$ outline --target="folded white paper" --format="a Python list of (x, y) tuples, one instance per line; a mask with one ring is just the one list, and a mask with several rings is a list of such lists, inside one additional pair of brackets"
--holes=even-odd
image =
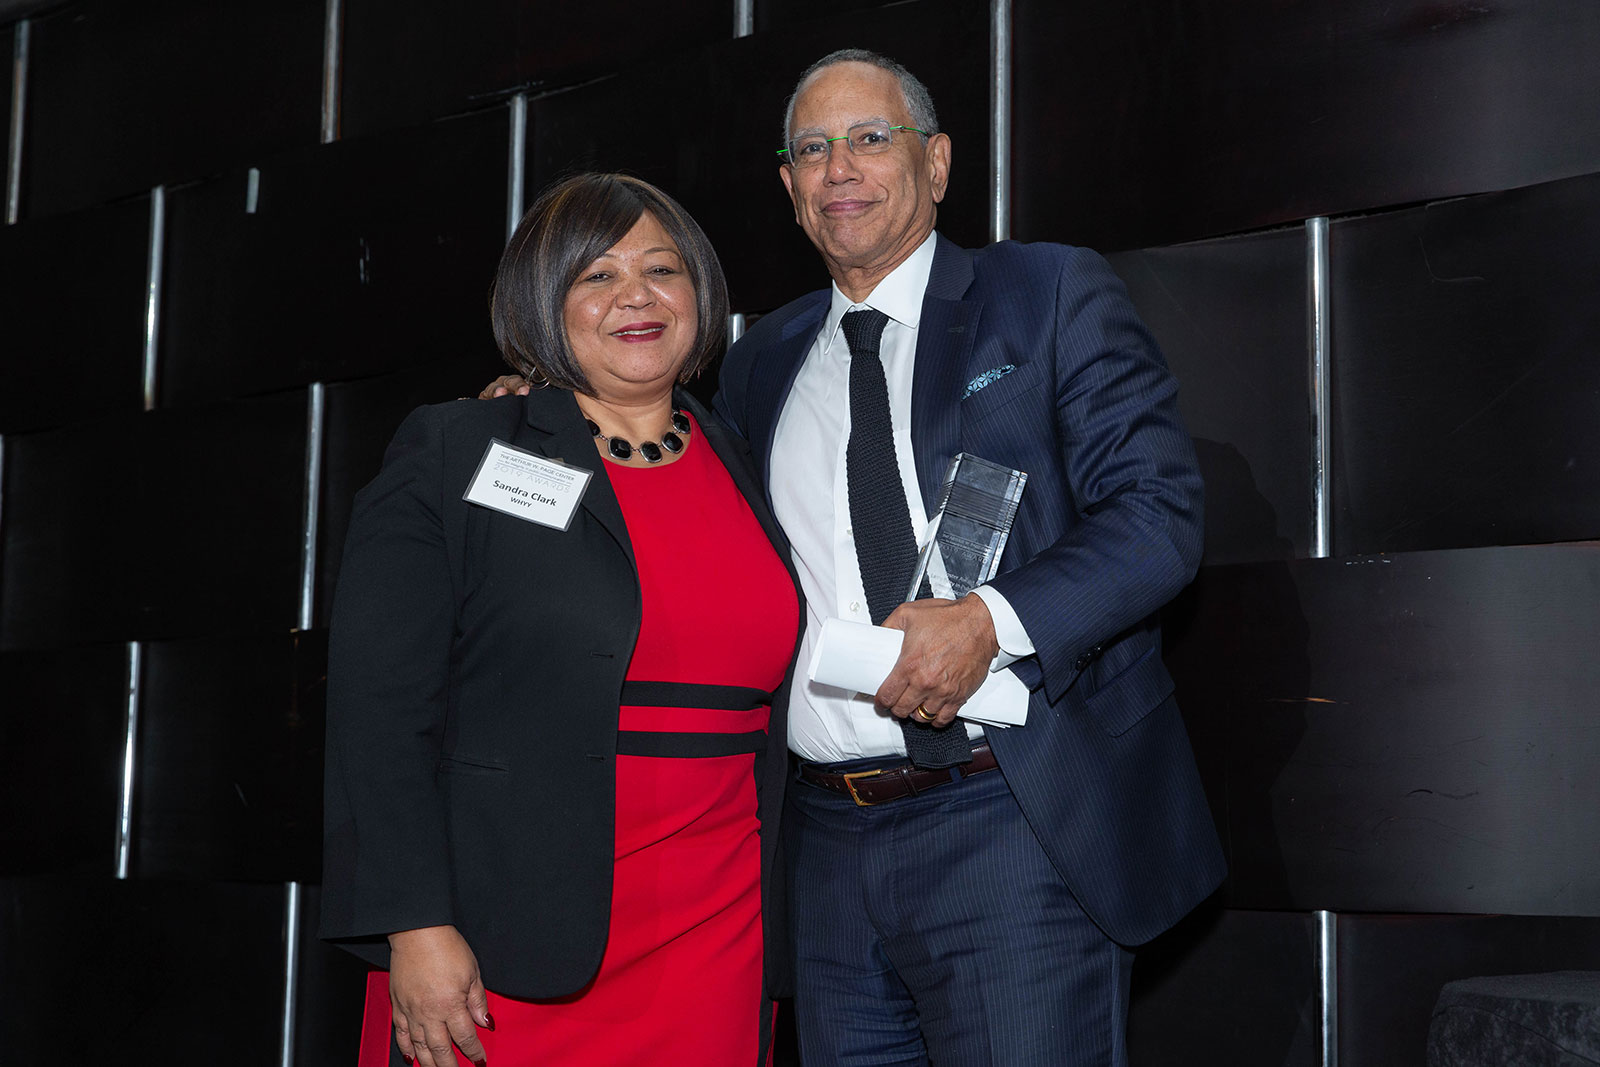
[[(827, 618), (807, 673), (810, 681), (871, 696), (877, 692), (898, 659), (904, 635), (900, 630), (852, 622), (837, 618)], [(994, 670), (963, 707), (958, 717), (990, 726), (1022, 725), (1026, 719), (1028, 696), (1026, 687), (1009, 669)]]

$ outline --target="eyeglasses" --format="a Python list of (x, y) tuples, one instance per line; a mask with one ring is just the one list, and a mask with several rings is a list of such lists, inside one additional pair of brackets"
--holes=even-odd
[(830, 159), (832, 142), (845, 141), (853, 155), (870, 155), (885, 152), (891, 145), (893, 131), (905, 130), (927, 137), (927, 131), (904, 125), (891, 125), (883, 121), (869, 121), (850, 126), (845, 135), (830, 138), (817, 134), (808, 134), (789, 141), (786, 147), (776, 150), (782, 162), (801, 168), (818, 164)]

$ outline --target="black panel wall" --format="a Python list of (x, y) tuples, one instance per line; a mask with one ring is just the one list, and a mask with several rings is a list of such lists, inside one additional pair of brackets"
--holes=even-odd
[(1600, 751), (1600, 724), (1591, 695), (1600, 685), (1600, 542), (1209, 567), (1169, 615), (1170, 658), (1230, 855), (1226, 899), (1233, 906), (1351, 911), (1488, 912), (1600, 916), (1600, 865), (1592, 814), (1600, 808), (1600, 781), (1590, 772)]
[(5, 596), (0, 608), (0, 648), (47, 648), (89, 640), (148, 639), (222, 632), (287, 632), (297, 619), (307, 402), (303, 391), (191, 410), (164, 411), (6, 438), (4, 554), (0, 564)]
[(1182, 384), (1179, 406), (1195, 443), (1206, 485), (1206, 563), (1223, 563), (1304, 556), (1311, 550), (1313, 510), (1310, 479), (1309, 363), (1305, 356), (1305, 234), (1299, 227), (1199, 243), (1115, 254), (1109, 257)]
[(0, 652), (0, 751), (11, 755), (0, 783), (0, 875), (103, 875), (112, 869), (116, 852), (127, 709), (128, 649), (122, 644), (67, 647), (43, 652)]
[[(344, 88), (340, 118), (344, 135), (353, 136), (482, 107), (516, 91), (547, 92), (624, 71), (656, 68), (662, 59), (732, 35), (733, 3), (706, 3), (695, 0), (627, 0), (598, 10), (584, 5), (532, 4), (515, 0), (478, 0), (474, 4), (414, 3), (399, 6), (380, 0), (346, 0), (344, 6)], [(625, 120), (612, 128), (621, 136), (629, 123)]]
[(151, 206), (147, 195), (112, 204), (0, 228), (0, 259), (8, 265), (0, 289), (0, 323), (4, 323), (5, 387), (0, 393), (0, 433), (13, 433), (98, 417), (130, 415), (141, 410)]
[(23, 196), (28, 217), (79, 208), (147, 190), (157, 184), (191, 180), (254, 156), (318, 142), (322, 88), (324, 0), (288, 0), (270, 5), (205, 3), (194, 0), (80, 0), (32, 19)]
[[(6, 1061), (21, 1064), (67, 1061), (78, 1063), (161, 1062), (265, 1067), (279, 1063), (277, 1041), (283, 981), (284, 912), (281, 886), (146, 880), (11, 878), (0, 880), (0, 990), (8, 1000)], [(48, 1025), (20, 1025), (28, 1019), (60, 1019)]]
[(487, 296), (506, 233), (508, 110), (501, 106), (489, 112), (263, 159), (253, 171), (238, 170), (168, 195), (160, 396), (165, 405), (180, 405), (277, 390), (318, 381), (364, 377), (418, 364), (451, 363), (464, 382), (479, 382), (500, 372), (487, 316)]
[[(14, 57), (23, 47), (20, 39), (23, 35), (20, 22), (13, 21), (20, 16), (21, 12), (13, 14), (0, 7), (0, 74), (11, 72), (12, 68), (5, 65), (4, 60), (8, 55)], [(0, 77), (0, 110), (0, 125), (4, 125), (9, 133), (10, 118), (13, 108), (13, 95), (15, 80), (10, 77)]]
[(1184, 1064), (1188, 1067), (1319, 1067), (1317, 960), (1317, 926), (1309, 914), (1294, 912), (1224, 910), (1213, 901), (1202, 907), (1158, 941), (1141, 951), (1134, 972), (1128, 1039), (1129, 1063), (1144, 1067)]
[[(755, 316), (827, 281), (776, 176), (780, 112), (799, 70), (835, 47), (873, 47), (904, 61), (930, 85), (955, 154), (939, 229), (966, 246), (991, 239), (992, 4), (966, 0), (753, 0), (753, 34), (736, 38), (734, 2), (589, 6), (546, 3), (341, 0), (248, 6), (200, 0), (79, 0), (27, 6), (28, 28), (18, 224), (0, 228), (0, 750), (12, 757), (0, 800), (0, 948), (0, 1060), (98, 1062), (186, 1035), (179, 1062), (278, 1063), (283, 996), (296, 993), (295, 1064), (352, 1062), (365, 967), (315, 941), (326, 631), (351, 502), (409, 409), (472, 394), (499, 372), (485, 302), (514, 201), (571, 170), (621, 168), (658, 182), (688, 205), (717, 245), (738, 311)], [(1596, 638), (1600, 630), (1600, 312), (1600, 7), (1586, 0), (1509, 0), (1503, 3), (1013, 1), (1001, 70), (1012, 92), (1009, 233), (1105, 249), (1173, 366), (1208, 488), (1206, 566), (1167, 614), (1168, 655), (1232, 870), (1216, 899), (1140, 954), (1129, 1035), (1136, 1064), (1315, 1064), (1322, 1044), (1318, 967), (1338, 965), (1334, 1039), (1346, 1064), (1417, 1063), (1427, 1009), (1442, 982), (1472, 973), (1594, 966), (1600, 899)], [(1327, 340), (1329, 467), (1318, 482), (1311, 326)], [(1316, 319), (1309, 218), (1328, 217), (1325, 318)], [(39, 1028), (63, 1003), (105, 1005), (95, 1027)], [(1318, 958), (1316, 910), (1336, 921), (1334, 960)], [(130, 835), (118, 837), (131, 707)], [(1318, 503), (1332, 528), (1328, 559), (1318, 555)]]
[(1600, 174), (1537, 187), (1338, 221), (1330, 236), (1336, 352), (1334, 390), (1337, 431), (1335, 547), (1341, 554), (1556, 541), (1600, 536), (1600, 452), (1594, 440), (1600, 421), (1600, 222)]
[(326, 639), (321, 631), (264, 638), (210, 638), (148, 644), (143, 650), (132, 866), (137, 875), (155, 877), (202, 877), (242, 881), (319, 880)]
[(1600, 170), (1600, 69), (1587, 60), (1600, 49), (1600, 10), (1586, 0), (1515, 0), (1494, 4), (1322, 0), (1293, 4), (1254, 0), (1219, 5), (1190, 0), (1125, 4), (1016, 0), (1015, 231), (1020, 236), (1120, 249), (1226, 233), (1292, 220), (1531, 184)]

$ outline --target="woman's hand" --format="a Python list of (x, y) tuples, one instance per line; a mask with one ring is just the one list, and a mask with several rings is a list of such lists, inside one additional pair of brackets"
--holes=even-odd
[(488, 1012), (486, 994), (473, 952), (454, 926), (437, 926), (393, 933), (388, 937), (392, 953), (389, 985), (396, 1042), (402, 1054), (422, 1067), (453, 1067), (452, 1042), (471, 1061), (483, 1067), (487, 1058), (474, 1026), (494, 1029)]
[(531, 389), (530, 383), (520, 375), (514, 374), (507, 374), (497, 378), (486, 386), (478, 395), (478, 399), (492, 399), (510, 394), (527, 395)]

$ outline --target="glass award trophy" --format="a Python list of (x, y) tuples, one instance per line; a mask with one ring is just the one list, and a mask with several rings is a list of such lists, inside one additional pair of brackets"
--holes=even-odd
[(996, 573), (1028, 475), (963, 452), (953, 456), (944, 478), (936, 511), (929, 524), (906, 599), (915, 600), (925, 578), (934, 597), (958, 599), (990, 579)]

